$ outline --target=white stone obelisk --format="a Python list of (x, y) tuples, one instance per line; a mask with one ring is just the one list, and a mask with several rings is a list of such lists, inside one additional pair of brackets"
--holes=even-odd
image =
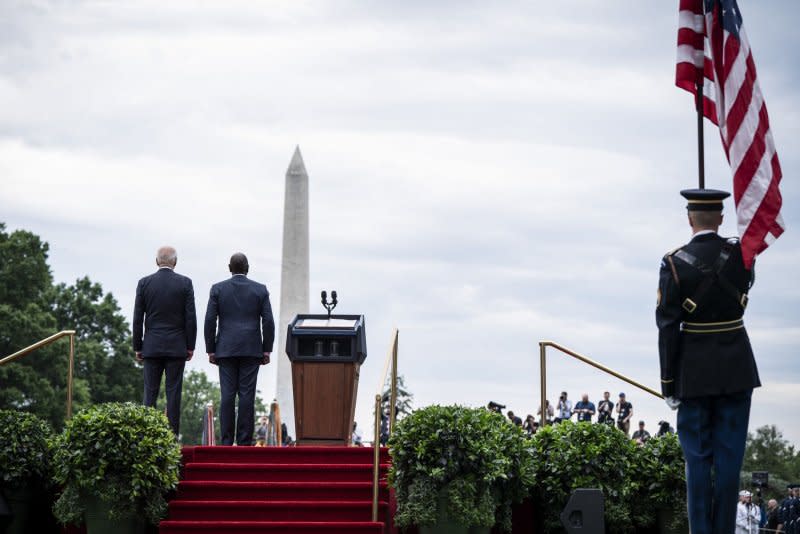
[(297, 314), (309, 313), (309, 201), (308, 176), (298, 145), (293, 155), (285, 176), (285, 192), (279, 322), (276, 326), (277, 330), (277, 342), (275, 350), (277, 354), (277, 373), (276, 396), (281, 412), (281, 419), (287, 426), (289, 434), (295, 439), (293, 397), (291, 363), (286, 355), (285, 348), (287, 327)]

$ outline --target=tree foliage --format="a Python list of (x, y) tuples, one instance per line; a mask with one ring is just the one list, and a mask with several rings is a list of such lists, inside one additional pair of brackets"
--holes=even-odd
[(752, 471), (767, 471), (769, 475), (769, 487), (765, 489), (766, 493), (763, 497), (781, 498), (785, 494), (785, 483), (800, 480), (800, 453), (783, 436), (782, 432), (774, 425), (765, 425), (756, 429), (754, 433), (748, 433), (743, 464), (743, 483), (748, 486)]
[[(403, 375), (398, 375), (397, 379), (396, 404), (396, 417), (399, 419), (411, 414), (412, 410), (413, 395), (409, 390), (405, 384)], [(387, 377), (382, 394), (381, 403), (384, 413), (389, 413), (389, 409), (391, 393), (390, 381), (392, 377)]]
[[(142, 388), (142, 375), (132, 357), (128, 325), (114, 297), (87, 277), (79, 279), (72, 285), (54, 284), (48, 261), (49, 245), (33, 233), (23, 230), (8, 233), (4, 224), (0, 222), (0, 356), (9, 355), (62, 329), (76, 329), (73, 402), (75, 411), (94, 403), (113, 401), (131, 401), (140, 399)], [(59, 429), (64, 423), (67, 385), (68, 342), (64, 339), (15, 361), (0, 367), (0, 408), (20, 409), (37, 414)]]

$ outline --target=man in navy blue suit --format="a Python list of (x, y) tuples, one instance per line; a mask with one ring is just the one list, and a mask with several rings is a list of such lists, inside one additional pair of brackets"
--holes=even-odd
[[(246, 256), (239, 252), (231, 257), (229, 267), (231, 278), (213, 285), (211, 289), (205, 319), (204, 335), (209, 361), (219, 367), (221, 393), (220, 420), (222, 445), (233, 445), (234, 439), (238, 445), (252, 445), (255, 420), (254, 408), (256, 385), (259, 366), (268, 364), (273, 347), (275, 327), (267, 287), (247, 278), (249, 266)], [(238, 394), (238, 416), (235, 417), (235, 403)]]
[(179, 433), (182, 382), (185, 362), (191, 360), (195, 347), (197, 327), (194, 295), (192, 282), (189, 278), (173, 272), (178, 259), (174, 248), (166, 246), (158, 249), (156, 261), (159, 271), (140, 280), (137, 285), (133, 321), (133, 344), (136, 360), (144, 364), (144, 406), (155, 406), (158, 397), (161, 379), (164, 374), (167, 406), (167, 416), (176, 437)]

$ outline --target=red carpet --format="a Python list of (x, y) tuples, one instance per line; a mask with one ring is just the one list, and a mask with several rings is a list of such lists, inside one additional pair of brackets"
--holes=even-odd
[(388, 451), (381, 450), (381, 487), (379, 495), (379, 522), (371, 522), (373, 448), (363, 447), (217, 447), (184, 447), (184, 473), (175, 499), (170, 502), (168, 518), (160, 523), (161, 534), (186, 534), (194, 532), (232, 533), (309, 534), (318, 532), (332, 534), (387, 534), (392, 533), (390, 499), (385, 479), (389, 464)]

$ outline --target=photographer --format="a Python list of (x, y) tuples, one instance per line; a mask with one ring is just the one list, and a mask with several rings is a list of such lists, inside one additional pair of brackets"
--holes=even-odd
[(557, 416), (553, 422), (558, 423), (564, 420), (570, 420), (572, 415), (572, 402), (567, 399), (567, 393), (562, 391), (559, 401), (557, 409)]
[[(546, 423), (549, 424), (553, 422), (554, 410), (553, 406), (550, 404), (549, 400), (545, 400), (545, 415)], [(537, 415), (542, 416), (542, 408), (541, 406), (537, 412)]]
[(538, 429), (539, 425), (538, 423), (531, 414), (528, 414), (523, 424), (523, 429), (529, 436), (535, 433)]
[(674, 434), (674, 430), (667, 421), (659, 421), (659, 429), (657, 433), (656, 432), (656, 437), (660, 437), (669, 434)]
[(618, 415), (617, 425), (620, 430), (622, 430), (627, 437), (630, 429), (630, 420), (633, 414), (633, 408), (630, 402), (626, 401), (626, 397), (624, 392), (619, 393), (619, 401), (616, 406)]
[(592, 417), (595, 413), (595, 405), (589, 401), (588, 393), (584, 393), (581, 400), (575, 404), (573, 413), (577, 414), (577, 422), (591, 422)]
[(613, 426), (614, 422), (612, 413), (613, 411), (614, 405), (612, 401), (610, 401), (610, 392), (605, 391), (603, 400), (599, 401), (598, 406), (598, 416), (597, 423), (605, 424)]
[(632, 440), (634, 441), (640, 446), (650, 439), (650, 434), (645, 428), (645, 421), (639, 421), (639, 429), (632, 434)]

